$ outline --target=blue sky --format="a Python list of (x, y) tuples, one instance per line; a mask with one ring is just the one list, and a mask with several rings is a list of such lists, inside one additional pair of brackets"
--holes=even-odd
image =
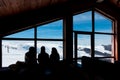
[[(64, 21), (60, 20), (58, 21), (57, 21), (43, 25), (37, 27), (37, 37), (40, 38), (61, 38), (62, 40), (62, 34), (63, 36), (62, 32), (63, 26), (62, 28), (63, 24), (62, 26), (63, 22)], [(20, 38), (34, 38), (34, 28), (20, 32), (10, 35), (6, 36), (7, 37)]]
[[(92, 24), (91, 20), (92, 22), (91, 11), (83, 13), (82, 14), (76, 15), (73, 17), (73, 22), (74, 24), (73, 23), (74, 30), (90, 31), (92, 31)], [(106, 32), (111, 33), (112, 31), (111, 32), (112, 28), (111, 25), (112, 27), (112, 25), (111, 21), (103, 16), (97, 13), (95, 13), (95, 31), (100, 32)]]
[[(57, 21), (43, 25), (37, 27), (37, 37), (40, 38), (48, 38), (55, 39), (53, 38), (58, 39), (62, 39), (63, 33), (62, 34), (63, 30), (63, 21), (61, 20), (59, 20)], [(73, 17), (73, 30), (82, 31), (87, 31), (91, 32), (92, 30), (92, 22), (91, 11), (87, 12), (81, 14), (75, 15)], [(112, 33), (112, 24), (111, 20), (108, 19), (97, 13), (95, 13), (95, 31), (98, 32), (103, 32)], [(7, 36), (5, 37), (10, 37), (25, 38), (33, 38), (34, 36), (34, 30), (33, 28), (31, 29), (20, 32), (18, 32), (18, 33)], [(112, 37), (108, 36), (104, 36), (100, 35), (98, 36), (97, 34), (96, 39), (97, 44), (103, 44), (103, 42), (109, 44), (111, 42), (110, 39)], [(79, 37), (82, 39), (80, 40), (84, 40), (84, 42), (84, 43), (88, 42), (88, 40), (90, 39), (87, 38), (84, 36)], [(89, 39), (86, 40), (84, 39)]]

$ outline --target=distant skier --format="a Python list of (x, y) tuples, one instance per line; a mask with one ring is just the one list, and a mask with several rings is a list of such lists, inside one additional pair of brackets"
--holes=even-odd
[(7, 51), (9, 54), (9, 46), (7, 44)]

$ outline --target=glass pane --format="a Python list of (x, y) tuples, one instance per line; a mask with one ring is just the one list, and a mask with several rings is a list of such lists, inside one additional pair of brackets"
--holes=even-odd
[(41, 47), (41, 46), (45, 46), (46, 50), (46, 51), (50, 56), (51, 52), (52, 47), (55, 47), (57, 50), (60, 56), (60, 60), (64, 59), (63, 58), (63, 42), (61, 41), (37, 41), (37, 52), (39, 55)]
[(80, 34), (78, 36), (78, 41), (77, 39), (78, 42), (77, 48), (78, 47), (77, 55), (78, 53), (77, 57), (88, 56), (92, 55), (91, 54), (91, 49), (90, 44), (91, 46), (90, 39), (90, 35), (84, 35)]
[(111, 57), (112, 55), (112, 49), (111, 51), (112, 47), (111, 49), (112, 45), (112, 41), (111, 43), (112, 37), (111, 35), (106, 35), (96, 34), (95, 37), (95, 57)]
[(63, 37), (63, 22), (64, 21), (60, 20), (58, 21), (57, 21), (47, 24), (40, 26), (38, 26), (37, 31), (37, 38), (41, 38), (54, 39), (62, 39)]
[(90, 31), (91, 33), (92, 29), (92, 22), (91, 11), (87, 12), (81, 14), (75, 15), (73, 17), (73, 30), (78, 31)]
[(18, 32), (17, 33), (6, 36), (4, 37), (7, 38), (34, 38), (34, 28), (30, 29), (24, 31)]
[(112, 21), (109, 19), (108, 19), (105, 17), (96, 12), (95, 13), (95, 32), (99, 32), (112, 33)]
[(2, 40), (2, 67), (6, 67), (10, 65), (10, 64), (14, 64), (18, 61), (24, 61), (24, 58), (25, 54), (29, 49), (29, 47), (34, 45), (34, 42), (32, 41), (20, 41), (10, 40), (12, 41), (8, 40), (10, 41), (6, 40)]

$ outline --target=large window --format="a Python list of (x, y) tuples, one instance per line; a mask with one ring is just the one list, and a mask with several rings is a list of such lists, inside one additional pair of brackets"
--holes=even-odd
[(114, 52), (112, 48), (113, 46), (114, 34), (115, 36), (114, 32), (113, 27), (112, 23), (113, 24), (112, 20), (102, 15), (95, 11), (89, 11), (87, 12), (86, 12), (79, 14), (73, 16), (73, 31), (74, 37), (73, 35), (74, 43), (75, 43), (74, 46), (75, 47), (73, 53), (74, 53), (73, 55), (75, 56), (73, 56), (77, 62), (80, 62), (80, 58), (83, 56), (95, 57), (99, 59), (109, 61), (111, 62), (114, 58)]
[(45, 46), (46, 48), (47, 53), (50, 55), (52, 47), (53, 47), (57, 48), (58, 52), (60, 55), (60, 59), (63, 59), (63, 20), (58, 20), (60, 21), (51, 22), (51, 23), (40, 26), (37, 27), (37, 51), (39, 55), (40, 51), (40, 47), (42, 46)]
[(37, 56), (40, 52), (40, 50), (41, 46), (45, 46), (46, 47), (46, 51), (50, 56), (52, 47), (58, 48), (57, 49), (60, 55), (60, 58), (62, 61), (63, 57), (63, 20), (59, 20), (57, 21), (56, 21), (46, 24), (38, 26), (34, 26), (34, 28), (29, 29), (19, 32), (3, 37), (2, 42), (2, 67), (6, 67), (12, 64), (14, 64), (18, 61), (23, 61), (24, 63), (24, 58), (25, 54), (29, 49), (30, 46), (32, 46), (36, 47)]
[[(97, 12), (97, 11), (92, 10), (90, 11), (84, 12), (79, 14), (73, 15), (73, 58), (78, 62), (80, 62), (82, 56), (86, 56), (98, 58), (102, 60), (110, 61), (110, 62), (115, 58), (114, 51), (115, 48), (114, 43), (114, 36), (115, 36), (114, 32), (114, 28), (112, 20)], [(44, 24), (45, 25), (37, 25), (30, 29), (25, 30), (20, 32), (3, 37), (2, 42), (2, 67), (7, 66), (11, 65), (9, 64), (13, 64), (17, 61), (24, 61), (24, 56), (26, 51), (27, 52), (29, 47), (31, 46), (35, 46), (36, 48), (37, 56), (40, 52), (41, 45), (46, 47), (46, 51), (50, 56), (52, 47), (56, 47), (60, 55), (60, 58), (62, 61), (63, 57), (63, 51), (64, 51), (68, 52), (65, 50), (67, 49), (63, 50), (63, 46), (65, 48), (67, 47), (62, 45), (65, 44), (62, 40), (67, 41), (63, 39), (63, 35), (67, 36), (67, 38), (69, 38), (69, 34), (67, 32), (67, 34), (64, 32), (68, 30), (63, 29), (63, 20), (59, 20), (52, 22)], [(72, 46), (72, 44), (69, 44), (69, 46)], [(70, 53), (66, 53), (64, 54), (68, 54)], [(68, 26), (67, 29), (69, 29)], [(65, 56), (66, 58), (66, 55)]]

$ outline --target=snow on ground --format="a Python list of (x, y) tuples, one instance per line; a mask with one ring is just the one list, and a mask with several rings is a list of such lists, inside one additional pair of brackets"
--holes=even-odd
[[(2, 44), (2, 54), (3, 52), (2, 59), (2, 66), (5, 67), (11, 65), (9, 64), (14, 64), (18, 61), (24, 61), (24, 56), (25, 54), (28, 50), (30, 46), (33, 46), (33, 42), (16, 42), (18, 41), (14, 42), (4, 41)], [(37, 48), (37, 52), (39, 55), (41, 46), (45, 46), (46, 47), (46, 51), (50, 56), (51, 52), (52, 47), (56, 47), (60, 55), (60, 58), (63, 59), (63, 47), (61, 42), (49, 42), (51, 41), (47, 42), (43, 41), (42, 42), (38, 42)], [(85, 56), (90, 56), (90, 47), (86, 46), (79, 46), (78, 49), (78, 57)], [(96, 52), (96, 54), (95, 52), (96, 56), (107, 56), (109, 54), (111, 54), (111, 51), (105, 50), (104, 46), (100, 45), (102, 46), (98, 46), (95, 48)], [(106, 54), (107, 52), (107, 55)]]

